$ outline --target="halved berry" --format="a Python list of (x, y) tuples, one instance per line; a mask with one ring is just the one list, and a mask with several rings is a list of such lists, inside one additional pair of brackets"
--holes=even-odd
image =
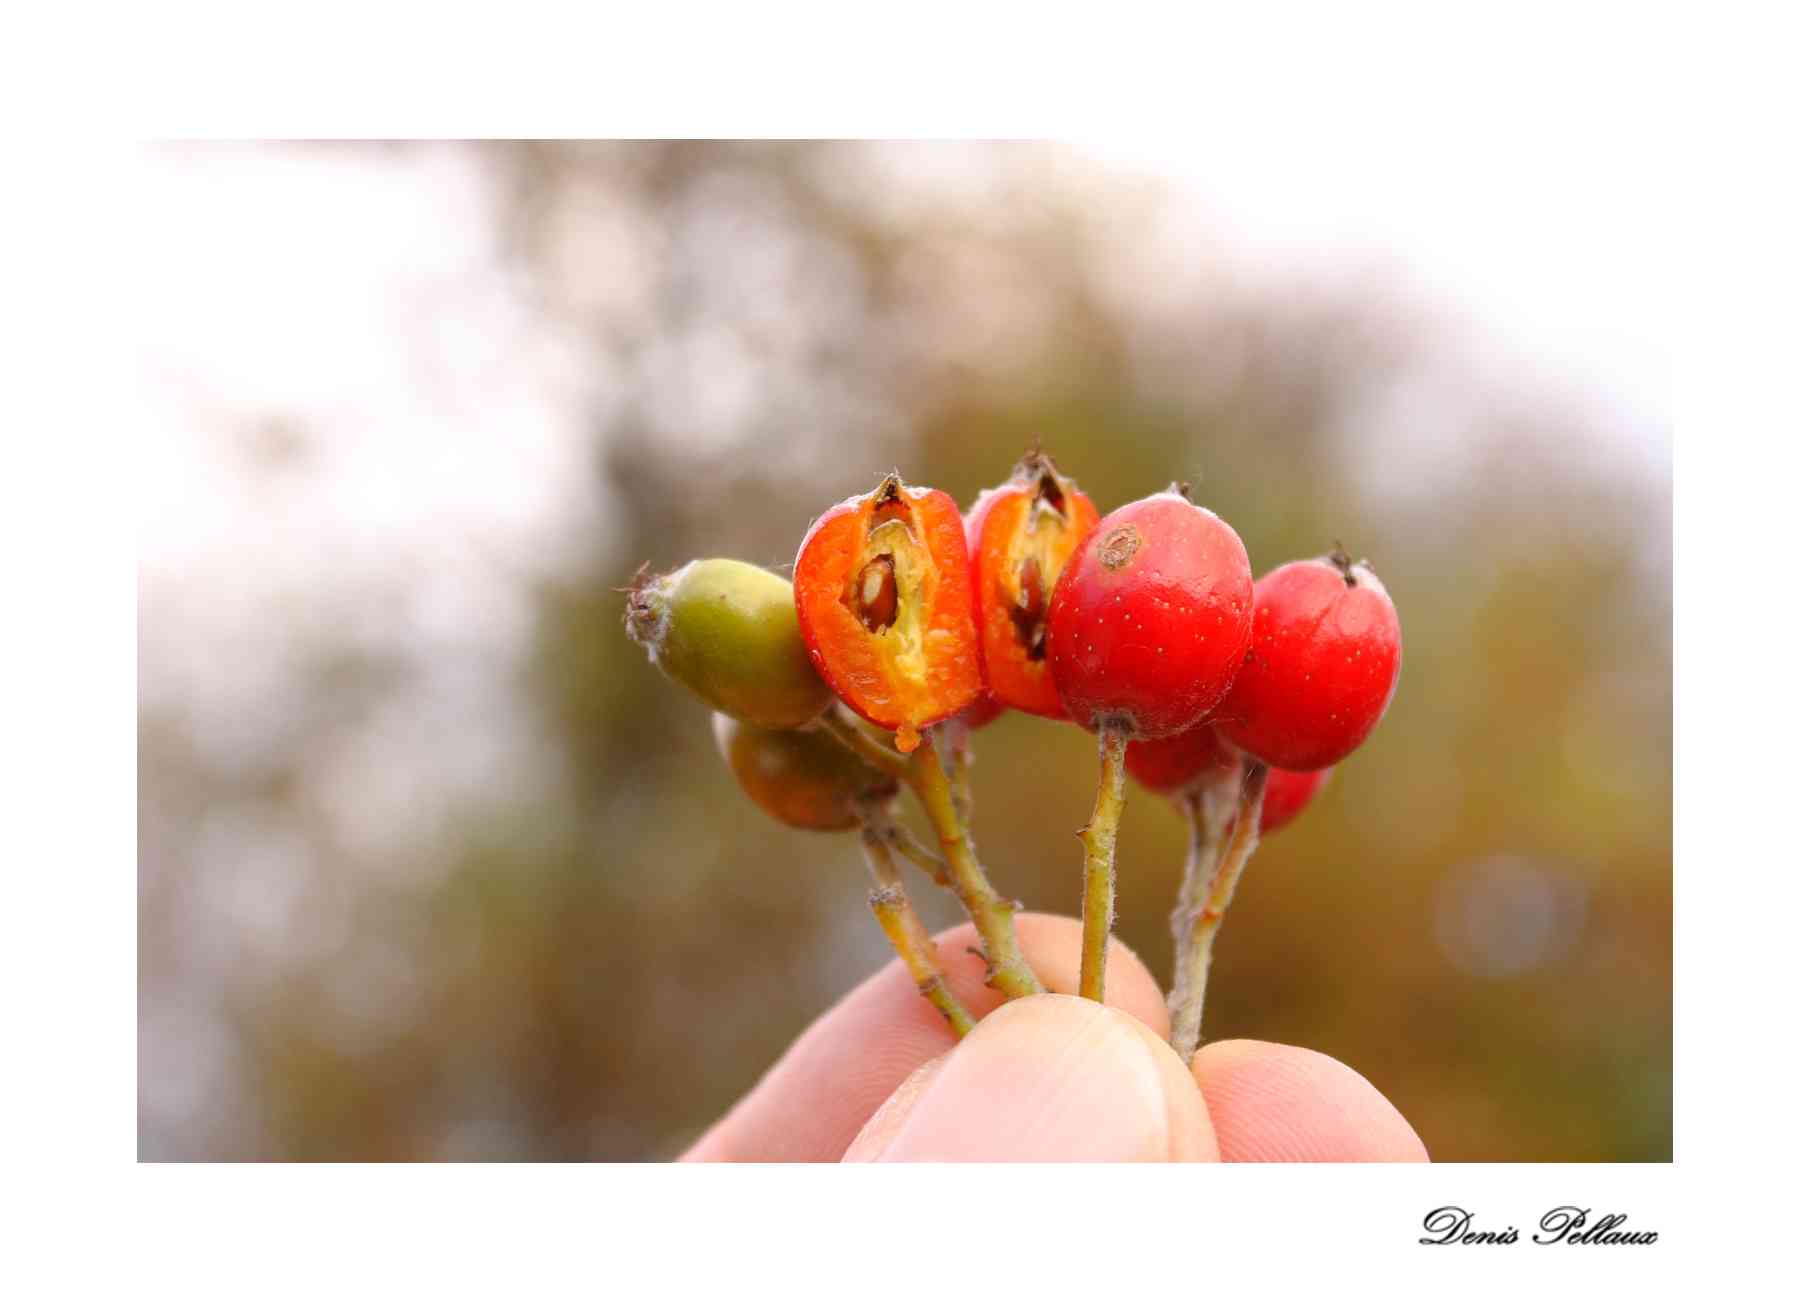
[(983, 692), (963, 522), (954, 500), (939, 490), (908, 486), (892, 473), (871, 493), (842, 501), (816, 521), (801, 543), (793, 578), (800, 629), (815, 667), (841, 700), (868, 721), (895, 732), (896, 747), (907, 754), (918, 746), (919, 730), (968, 708)]
[(975, 613), (987, 682), (992, 695), (1005, 706), (1053, 718), (1066, 718), (1047, 661), (1048, 614), (1053, 591), (1068, 560), (1099, 521), (1098, 511), (1070, 478), (1061, 475), (1050, 458), (1033, 450), (1016, 467), (1009, 482), (983, 492), (966, 516), (967, 541), (972, 570)]

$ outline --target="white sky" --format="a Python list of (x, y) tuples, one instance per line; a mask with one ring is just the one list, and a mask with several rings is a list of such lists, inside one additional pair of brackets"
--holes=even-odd
[(1388, 148), (1353, 148), (1329, 129), (1255, 119), (1233, 131), (1186, 137), (1152, 137), (1087, 144), (1084, 152), (1105, 162), (1168, 176), (1198, 203), (1223, 243), (1220, 251), (1248, 270), (1290, 280), (1312, 270), (1344, 267), (1365, 257), (1395, 269), (1433, 305), (1474, 322), (1492, 350), (1482, 363), (1576, 402), (1633, 455), (1666, 477), (1671, 458), (1666, 321), (1671, 284), (1666, 199), (1637, 150), (1606, 154), (1597, 133), (1548, 127), (1507, 143), (1485, 132), (1435, 134)]

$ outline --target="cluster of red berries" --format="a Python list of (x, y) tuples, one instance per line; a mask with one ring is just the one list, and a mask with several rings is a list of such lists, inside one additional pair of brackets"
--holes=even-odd
[[(983, 725), (1008, 708), (1128, 734), (1130, 772), (1153, 790), (1170, 794), (1246, 752), (1281, 770), (1311, 773), (1329, 768), (1357, 748), (1380, 719), (1392, 697), (1400, 666), (1400, 628), (1394, 607), (1374, 571), (1340, 553), (1286, 564), (1255, 583), (1243, 543), (1231, 527), (1177, 486), (1100, 516), (1086, 495), (1039, 453), (1026, 457), (1009, 482), (982, 494), (964, 520), (949, 495), (887, 478), (873, 493), (845, 501), (821, 516), (804, 540), (794, 569), (802, 633), (815, 666), (840, 699), (864, 718), (896, 733), (899, 750), (913, 749), (920, 729), (962, 713), (968, 726)], [(1289, 779), (1286, 790), (1307, 793), (1314, 787)]]
[[(1104, 812), (1113, 765), (1119, 801), (1123, 768), (1148, 789), (1178, 799), (1258, 773), (1259, 831), (1277, 827), (1304, 809), (1333, 766), (1361, 745), (1388, 708), (1401, 668), (1400, 626), (1392, 601), (1371, 568), (1341, 552), (1285, 564), (1256, 581), (1237, 532), (1178, 485), (1100, 515), (1084, 492), (1039, 451), (1025, 456), (1006, 483), (984, 492), (965, 515), (945, 492), (906, 485), (897, 475), (823, 513), (802, 541), (791, 582), (736, 562), (698, 562), (669, 576), (640, 578), (630, 593), (628, 627), (661, 665), (734, 721), (760, 729), (795, 730), (820, 722), (807, 745), (825, 775), (830, 754), (860, 765), (867, 778), (843, 784), (838, 815), (816, 814), (809, 826), (853, 826), (857, 802), (881, 799), (924, 768), (911, 762), (925, 731), (948, 720), (961, 738), (1010, 709), (1073, 722), (1100, 735), (1106, 770), (1099, 806)], [(831, 710), (830, 695), (855, 715), (892, 735), (894, 750)], [(741, 780), (769, 811), (778, 802)], [(769, 789), (777, 768), (767, 763), (758, 781)]]

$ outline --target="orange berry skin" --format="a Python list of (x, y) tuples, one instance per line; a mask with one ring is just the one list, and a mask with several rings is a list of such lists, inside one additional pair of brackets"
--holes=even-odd
[(847, 499), (824, 513), (804, 536), (792, 577), (800, 626), (814, 668), (847, 706), (875, 725), (895, 732), (898, 750), (914, 751), (921, 730), (971, 706), (984, 692), (962, 515), (951, 497), (936, 489), (908, 486), (892, 474), (870, 493)]
[(1005, 706), (1054, 719), (1068, 718), (1046, 659), (1048, 609), (1065, 564), (1099, 522), (1099, 514), (1089, 498), (1046, 457), (1033, 452), (1019, 463), (1010, 481), (982, 493), (966, 516), (967, 542), (971, 560), (975, 620), (987, 682), (993, 696)]
[(827, 733), (816, 729), (767, 730), (718, 711), (712, 721), (718, 750), (745, 795), (772, 818), (794, 828), (817, 831), (842, 831), (860, 826), (859, 801), (887, 798), (898, 790), (897, 781), (871, 767)]

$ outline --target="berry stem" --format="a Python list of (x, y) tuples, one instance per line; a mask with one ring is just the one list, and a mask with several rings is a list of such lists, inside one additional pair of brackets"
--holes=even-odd
[(920, 992), (945, 1018), (957, 1039), (964, 1036), (975, 1024), (975, 1019), (950, 988), (938, 963), (932, 939), (907, 897), (892, 850), (899, 833), (888, 811), (868, 806), (863, 812), (861, 843), (875, 886), (868, 898), (871, 909)]
[[(1250, 758), (1243, 764), (1234, 825), (1227, 845), (1222, 845), (1223, 807), (1219, 801), (1196, 795), (1187, 800), (1187, 811), (1192, 823), (1192, 846), (1179, 905), (1174, 920), (1176, 942), (1175, 983), (1168, 1002), (1172, 1018), (1171, 1045), (1188, 1064), (1200, 1040), (1204, 1002), (1214, 941), (1245, 866), (1258, 845), (1261, 811), (1267, 785), (1268, 765)], [(1209, 880), (1201, 884), (1205, 864), (1213, 865)]]
[(1079, 996), (1103, 1002), (1105, 990), (1105, 972), (1110, 931), (1113, 920), (1115, 883), (1115, 847), (1125, 788), (1124, 757), (1129, 735), (1120, 725), (1107, 724), (1100, 729), (1100, 775), (1092, 818), (1080, 833), (1085, 851), (1082, 903), (1082, 943)]
[(1186, 792), (1179, 802), (1189, 828), (1189, 842), (1182, 882), (1170, 920), (1173, 939), (1173, 983), (1167, 1000), (1172, 1025), (1177, 1027), (1193, 1002), (1195, 975), (1186, 962), (1196, 917), (1203, 909), (1232, 824), (1241, 788), (1242, 774), (1240, 764)]
[(972, 753), (970, 743), (970, 728), (956, 720), (941, 726), (946, 730), (947, 748), (950, 754), (948, 768), (954, 807), (962, 825), (970, 829), (973, 812), (971, 781)]
[(943, 850), (940, 860), (893, 825), (885, 849), (902, 854), (955, 893), (978, 932), (987, 966), (987, 983), (1010, 999), (1040, 993), (1045, 990), (1024, 958), (1016, 937), (1013, 919), (1017, 906), (997, 893), (977, 859), (970, 832), (970, 795), (964, 744), (949, 737), (946, 724), (928, 730), (928, 745), (919, 746), (907, 758), (870, 735), (836, 706), (822, 716), (817, 725), (875, 767), (910, 785), (921, 804)]
[(837, 704), (822, 715), (816, 722), (816, 726), (829, 734), (881, 772), (901, 781), (910, 781), (910, 765), (908, 760), (888, 746), (867, 734), (856, 722), (840, 713), (844, 708)]
[(890, 849), (914, 864), (931, 878), (939, 886), (952, 888), (953, 882), (945, 861), (919, 842), (900, 826), (893, 824), (887, 830)]
[(1021, 952), (1014, 929), (1015, 903), (998, 895), (977, 859), (967, 821), (961, 815), (950, 781), (951, 758), (943, 753), (949, 748), (942, 725), (930, 729), (930, 745), (918, 747), (909, 759), (906, 779), (916, 793), (939, 839), (952, 881), (952, 887), (978, 931), (987, 965), (987, 983), (1010, 999), (1041, 993), (1045, 990)]

